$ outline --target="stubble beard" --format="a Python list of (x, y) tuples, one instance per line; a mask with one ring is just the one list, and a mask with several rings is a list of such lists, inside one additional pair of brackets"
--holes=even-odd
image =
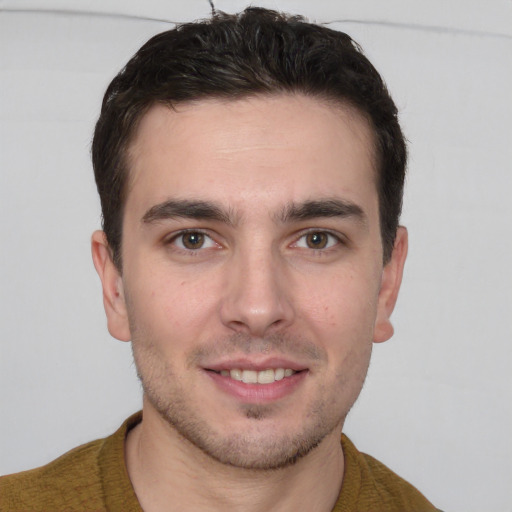
[[(338, 385), (342, 387), (356, 385), (357, 391), (351, 393), (354, 398), (345, 404), (335, 403), (340, 394), (327, 387), (320, 388), (301, 423), (294, 432), (269, 431), (265, 424), (279, 414), (279, 404), (240, 404), (239, 413), (251, 421), (250, 433), (242, 432), (220, 433), (202, 417), (196, 406), (187, 399), (187, 393), (169, 365), (157, 352), (154, 345), (145, 341), (138, 341), (134, 334), (132, 346), (137, 373), (142, 385), (145, 397), (167, 424), (183, 441), (198, 449), (212, 459), (222, 464), (249, 470), (276, 470), (289, 467), (314, 450), (328, 435), (341, 428), (347, 414), (358, 396), (366, 375), (368, 363), (364, 366), (364, 370), (354, 380), (354, 375), (338, 375)], [(273, 340), (268, 343), (281, 347), (285, 344), (280, 336), (280, 341)]]

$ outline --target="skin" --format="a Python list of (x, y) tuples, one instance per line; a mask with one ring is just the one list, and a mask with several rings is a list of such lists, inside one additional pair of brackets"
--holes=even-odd
[[(231, 101), (206, 100), (180, 106), (175, 110), (156, 105), (143, 117), (130, 151), (130, 181), (123, 223), (122, 275), (114, 265), (102, 231), (94, 233), (92, 243), (93, 260), (102, 282), (109, 331), (115, 338), (132, 342), (137, 369), (144, 387), (143, 422), (129, 434), (126, 446), (127, 468), (139, 500), (145, 511), (167, 510), (170, 502), (175, 510), (332, 510), (343, 479), (343, 455), (339, 440), (346, 415), (359, 394), (367, 371), (373, 342), (386, 341), (393, 333), (389, 318), (396, 302), (407, 250), (407, 232), (399, 227), (391, 260), (383, 267), (372, 133), (365, 119), (353, 110), (299, 95), (284, 95)], [(216, 371), (242, 366), (249, 368), (288, 367), (298, 370), (286, 387), (235, 383), (233, 390)]]

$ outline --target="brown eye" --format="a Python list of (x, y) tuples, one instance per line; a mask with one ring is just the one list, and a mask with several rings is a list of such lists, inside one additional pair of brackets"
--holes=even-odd
[(185, 233), (181, 235), (181, 243), (184, 248), (192, 250), (199, 249), (204, 245), (205, 239), (205, 234), (198, 232), (191, 232), (189, 233)]
[(307, 247), (313, 249), (322, 249), (326, 247), (329, 241), (329, 237), (327, 233), (319, 232), (314, 232), (306, 234), (305, 240)]
[(312, 230), (302, 235), (293, 245), (298, 248), (314, 250), (326, 250), (342, 244), (341, 238), (327, 231), (314, 231)]
[(194, 251), (198, 253), (207, 250), (220, 249), (221, 245), (216, 242), (213, 238), (206, 233), (201, 231), (196, 231), (192, 230), (184, 230), (177, 234), (167, 242), (171, 246), (191, 255)]

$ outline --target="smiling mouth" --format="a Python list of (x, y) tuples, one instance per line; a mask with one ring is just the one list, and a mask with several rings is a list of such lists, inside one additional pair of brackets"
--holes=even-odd
[(280, 381), (299, 372), (288, 368), (265, 369), (260, 371), (252, 370), (243, 370), (236, 368), (230, 369), (231, 370), (226, 369), (214, 372), (224, 377), (247, 384), (271, 384), (277, 381)]

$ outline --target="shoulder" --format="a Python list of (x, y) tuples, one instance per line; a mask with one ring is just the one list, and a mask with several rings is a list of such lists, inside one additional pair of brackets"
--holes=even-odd
[[(382, 463), (373, 457), (364, 453), (359, 452), (351, 441), (343, 434), (342, 443), (345, 461), (345, 473), (339, 503), (352, 501), (353, 510), (381, 510), (401, 512), (411, 511), (418, 512), (435, 512), (439, 511), (425, 498), (421, 492)], [(334, 510), (345, 510), (344, 506)]]
[(52, 462), (39, 468), (11, 475), (0, 477), (0, 512), (41, 512), (54, 511), (79, 512), (92, 511), (96, 512), (106, 510), (128, 512), (135, 511), (140, 512), (140, 508), (127, 473), (124, 457), (124, 441), (128, 431), (141, 421), (142, 417), (140, 411), (127, 419), (115, 433), (108, 437), (87, 443), (68, 452)]
[(128, 418), (115, 433), (108, 437), (85, 444), (68, 452), (45, 466), (0, 478), (0, 512), (46, 512), (50, 510), (72, 512), (83, 512), (90, 511), (99, 512), (104, 510), (124, 512), (141, 511), (127, 472), (124, 457), (124, 441), (128, 431), (143, 420), (140, 412)]
[(63, 510), (89, 510), (100, 509), (98, 498), (101, 494), (101, 484), (98, 465), (98, 456), (104, 440), (97, 440), (78, 447), (68, 452), (45, 466), (0, 478), (0, 493), (2, 497), (0, 503), (0, 510), (4, 511), (33, 510), (50, 510), (58, 507)]

